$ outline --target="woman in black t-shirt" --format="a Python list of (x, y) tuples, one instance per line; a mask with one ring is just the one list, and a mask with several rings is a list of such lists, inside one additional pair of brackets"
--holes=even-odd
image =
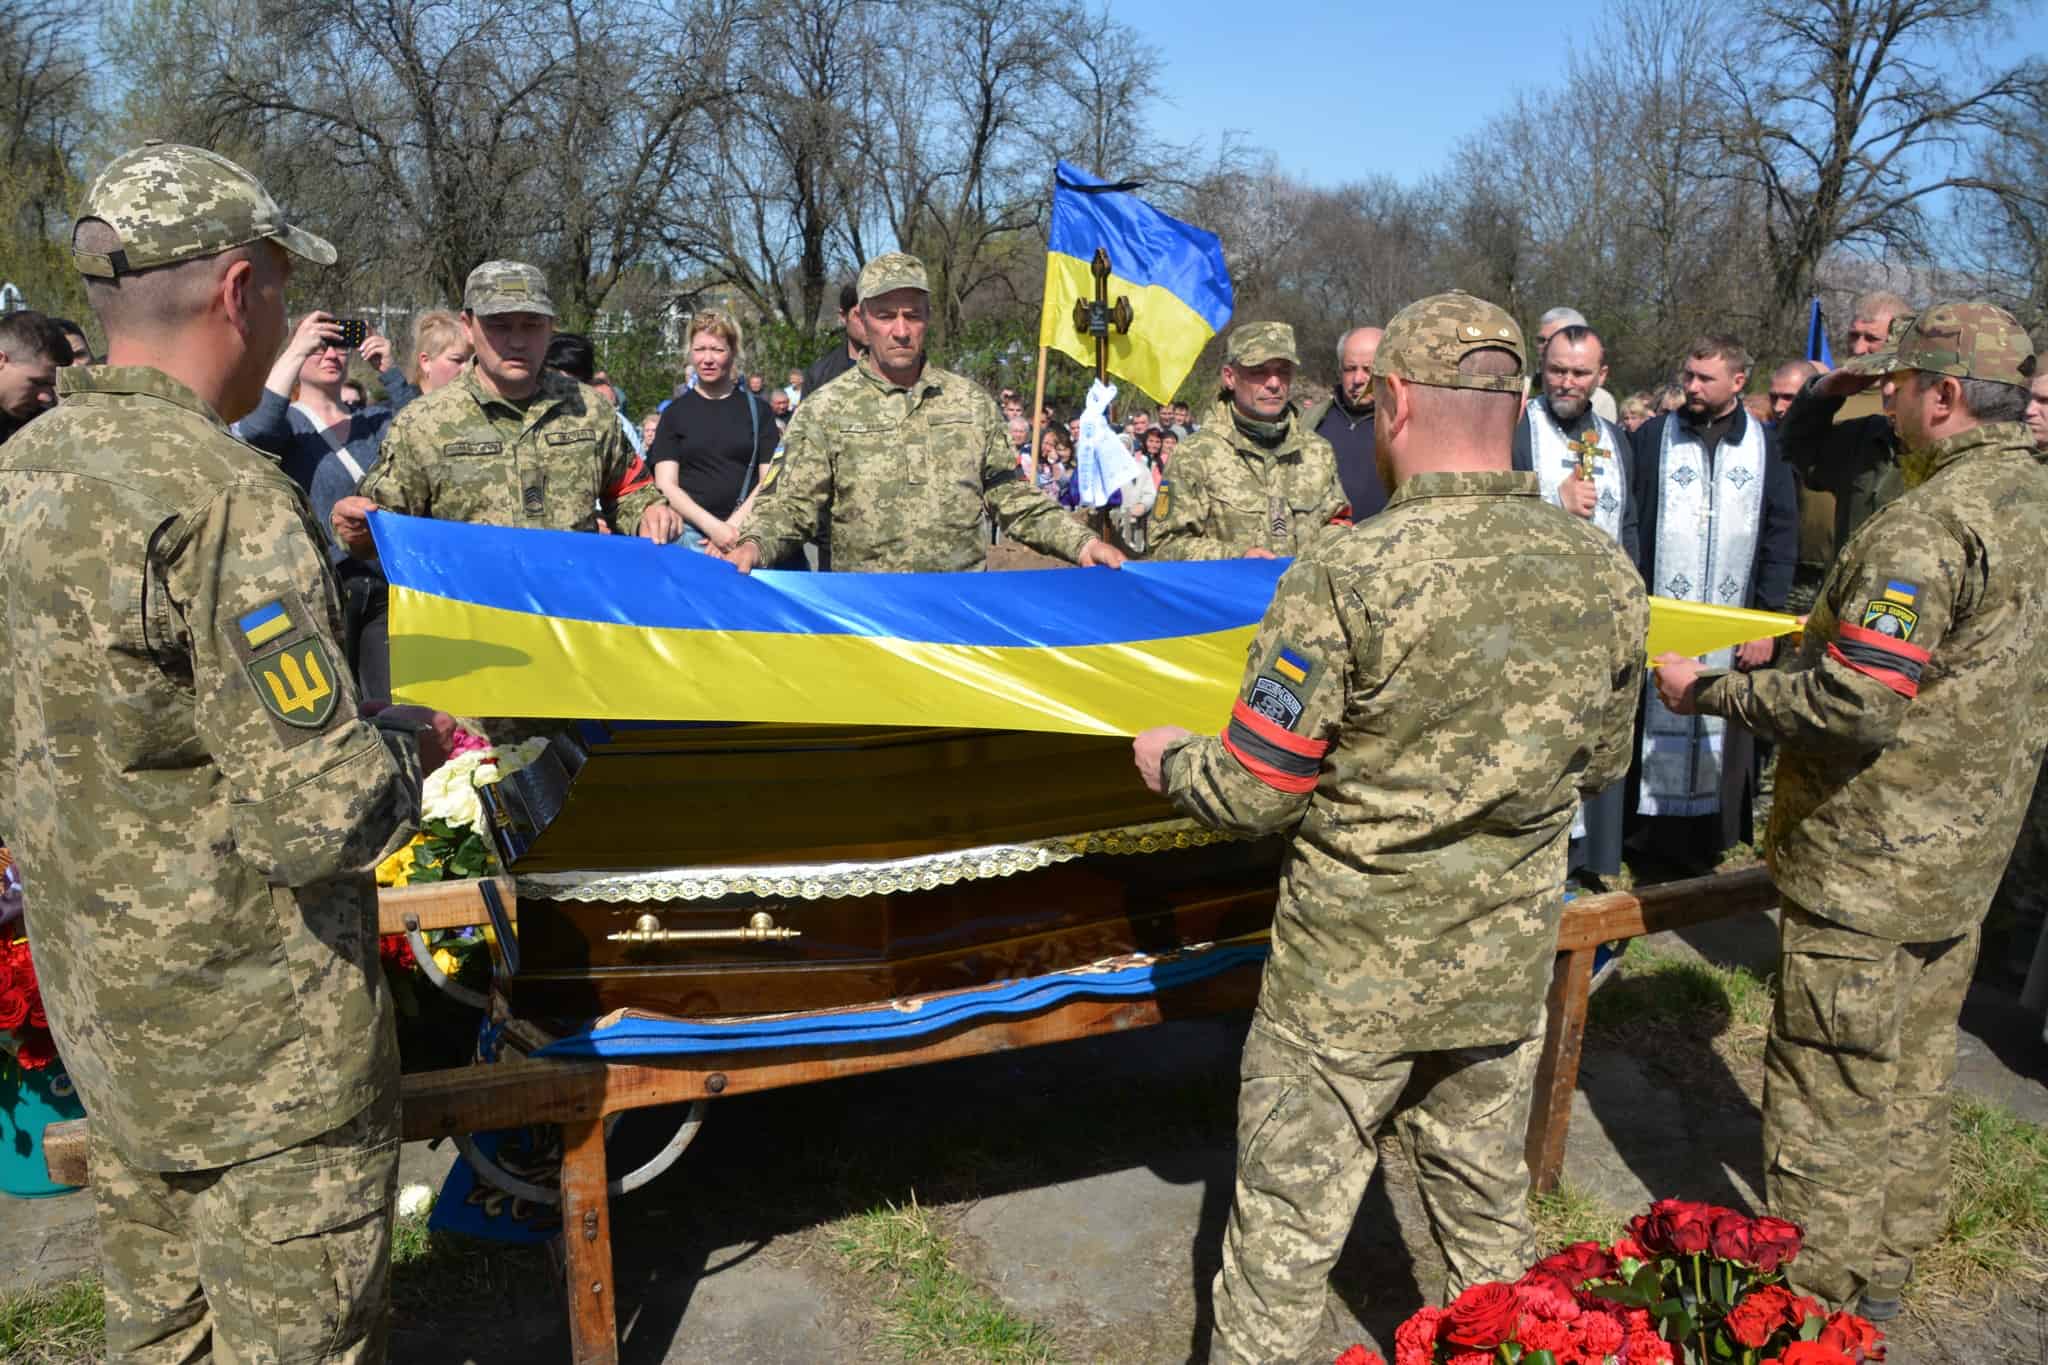
[(739, 533), (732, 523), (775, 453), (778, 428), (766, 404), (737, 382), (741, 334), (732, 319), (715, 311), (693, 315), (689, 324), (691, 363), (695, 378), (690, 388), (663, 411), (648, 455), (657, 487), (685, 522), (684, 544), (728, 553), (737, 545)]

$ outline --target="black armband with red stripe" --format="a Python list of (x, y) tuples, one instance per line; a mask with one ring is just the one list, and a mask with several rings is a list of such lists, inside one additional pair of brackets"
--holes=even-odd
[(1828, 646), (1828, 655), (1848, 667), (1875, 679), (1907, 699), (1915, 697), (1925, 666), (1931, 658), (1930, 652), (1876, 630), (1842, 623), (1838, 628), (1837, 638)]
[(1258, 780), (1278, 790), (1300, 794), (1315, 790), (1323, 758), (1330, 744), (1296, 735), (1255, 711), (1241, 699), (1236, 703), (1222, 740), (1225, 748)]

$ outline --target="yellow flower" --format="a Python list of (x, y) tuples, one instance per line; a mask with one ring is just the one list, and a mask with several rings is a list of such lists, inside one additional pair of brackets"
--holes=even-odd
[(433, 959), (436, 965), (445, 976), (454, 977), (459, 971), (460, 963), (452, 952), (446, 948), (438, 948), (433, 953)]
[(377, 885), (394, 887), (408, 885), (417, 859), (417, 847), (425, 841), (425, 836), (416, 834), (409, 843), (385, 859), (377, 868), (375, 876)]

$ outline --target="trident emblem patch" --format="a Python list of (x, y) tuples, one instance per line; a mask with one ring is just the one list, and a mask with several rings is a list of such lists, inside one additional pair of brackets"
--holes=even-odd
[(333, 713), (337, 699), (332, 681), (333, 669), (318, 638), (296, 642), (275, 654), (247, 665), (260, 701), (273, 716), (287, 725), (304, 729), (321, 729)]

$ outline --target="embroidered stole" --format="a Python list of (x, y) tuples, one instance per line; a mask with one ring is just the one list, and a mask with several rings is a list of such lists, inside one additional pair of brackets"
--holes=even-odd
[[(1748, 605), (1759, 540), (1763, 499), (1765, 439), (1761, 426), (1745, 415), (1741, 418), (1742, 440), (1723, 439), (1710, 466), (1702, 446), (1673, 412), (1663, 421), (1656, 494), (1661, 500), (1648, 584), (1653, 594), (1681, 600), (1735, 606)], [(1646, 689), (1638, 813), (1648, 816), (1699, 816), (1719, 811), (1726, 722), (1717, 717), (1678, 716), (1664, 708), (1653, 689)], [(1709, 668), (1731, 667), (1734, 650), (1725, 648), (1704, 657)]]

